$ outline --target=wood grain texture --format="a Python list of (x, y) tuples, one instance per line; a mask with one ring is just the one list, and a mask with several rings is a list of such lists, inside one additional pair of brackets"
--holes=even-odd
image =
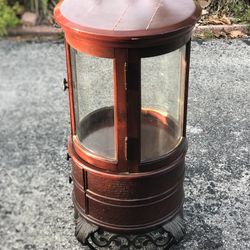
[(195, 13), (197, 8), (196, 4), (192, 1), (182, 0), (175, 1), (167, 0), (115, 0), (117, 1), (109, 0), (87, 0), (83, 1), (79, 0), (64, 0), (61, 5), (60, 10), (62, 15), (73, 23), (82, 26), (82, 29), (86, 28), (99, 30), (120, 32), (125, 31), (146, 31), (154, 33), (154, 30), (167, 27), (174, 26), (178, 27), (184, 22), (192, 21), (191, 19)]
[(78, 0), (64, 0), (57, 5), (54, 12), (54, 16), (57, 23), (61, 26), (65, 33), (68, 41), (75, 49), (84, 50), (84, 45), (88, 47), (87, 51), (93, 51), (90, 45), (91, 42), (95, 47), (118, 48), (136, 48), (154, 46), (158, 45), (170, 40), (176, 39), (176, 36), (181, 36), (190, 31), (198, 20), (201, 14), (201, 8), (191, 0), (181, 0), (177, 1), (165, 0), (139, 0), (135, 1), (131, 0), (119, 0), (115, 1), (107, 0), (84, 1)]
[[(183, 184), (185, 164), (184, 161), (185, 157), (185, 153), (174, 158), (164, 166), (150, 171), (138, 173), (113, 173), (94, 167), (83, 160), (77, 155), (72, 146), (72, 141), (70, 140), (68, 145), (68, 149), (72, 159), (73, 175), (73, 180), (81, 179), (78, 173), (84, 170), (84, 184), (81, 186), (79, 181), (74, 184), (73, 201), (78, 212), (89, 221), (109, 230), (120, 232), (139, 232), (165, 223), (173, 218), (181, 210), (184, 197), (183, 188)], [(183, 140), (182, 144), (186, 144)]]

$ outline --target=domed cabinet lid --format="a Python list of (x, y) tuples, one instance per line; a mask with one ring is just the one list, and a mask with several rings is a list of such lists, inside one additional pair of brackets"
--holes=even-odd
[(115, 39), (123, 38), (124, 39), (148, 37), (157, 36), (174, 32), (185, 29), (189, 29), (193, 27), (199, 18), (201, 13), (201, 8), (192, 0), (114, 0), (64, 0), (57, 5), (55, 9), (55, 18), (57, 23), (62, 27), (65, 32), (73, 32), (79, 35), (103, 37), (111, 37)]
[(140, 46), (147, 46), (146, 43), (156, 43), (156, 39), (161, 39), (161, 43), (167, 40), (173, 42), (177, 35), (180, 39), (185, 36), (184, 43), (191, 35), (191, 30), (199, 18), (201, 13), (201, 7), (192, 0), (101, 0), (63, 0), (55, 7), (54, 16), (56, 21), (64, 30), (67, 41), (75, 47), (83, 47), (83, 42), (93, 40), (98, 43), (106, 41), (109, 45), (114, 47), (121, 46), (135, 47)]

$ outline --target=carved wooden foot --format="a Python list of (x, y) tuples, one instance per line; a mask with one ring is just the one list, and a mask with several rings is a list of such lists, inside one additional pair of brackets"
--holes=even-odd
[(78, 214), (78, 213), (75, 209), (75, 213), (74, 216), (76, 224), (75, 231), (75, 235), (78, 241), (84, 244), (86, 243), (87, 239), (90, 235), (98, 230), (98, 227), (88, 222)]
[(173, 220), (166, 224), (162, 226), (165, 231), (171, 234), (174, 239), (176, 243), (178, 242), (184, 237), (186, 229), (185, 222), (182, 216), (181, 215), (177, 215)]
[(75, 212), (76, 225), (76, 229), (75, 234), (77, 239), (83, 244), (89, 246), (90, 249), (101, 249), (124, 250), (146, 249), (155, 250), (165, 250), (169, 249), (172, 245), (180, 241), (183, 237), (185, 233), (185, 224), (183, 219), (181, 215), (176, 216), (173, 220), (159, 228), (147, 233), (141, 234), (117, 234), (108, 232), (101, 229), (94, 225), (89, 223)]

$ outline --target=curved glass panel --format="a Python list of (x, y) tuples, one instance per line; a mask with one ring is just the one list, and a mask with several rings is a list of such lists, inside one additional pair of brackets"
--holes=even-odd
[(143, 58), (141, 62), (142, 72), (142, 80), (141, 84), (142, 94), (141, 129), (141, 160), (151, 160), (156, 159), (170, 152), (178, 145), (183, 133), (183, 116), (184, 96), (185, 80), (186, 60), (185, 58), (186, 46), (170, 53), (159, 56), (148, 58)]
[(79, 140), (84, 147), (93, 153), (103, 157), (113, 159), (115, 158), (114, 127), (114, 114), (113, 81), (113, 60), (104, 58), (99, 58), (83, 54), (71, 48), (71, 60), (74, 101), (75, 114), (76, 130), (76, 134)]

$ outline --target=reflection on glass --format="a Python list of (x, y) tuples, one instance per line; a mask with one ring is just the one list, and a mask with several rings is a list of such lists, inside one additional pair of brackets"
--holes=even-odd
[(186, 48), (184, 47), (168, 54), (155, 57), (142, 59), (142, 101), (141, 124), (141, 160), (153, 160), (170, 152), (177, 146), (182, 136), (183, 130), (183, 116), (185, 77), (185, 70), (186, 66), (185, 53)]
[(74, 92), (74, 105), (75, 111), (76, 133), (82, 145), (90, 151), (106, 158), (115, 159), (114, 132), (114, 120), (113, 87), (113, 61), (110, 59), (99, 58), (83, 54), (71, 48), (71, 56), (72, 76)]

